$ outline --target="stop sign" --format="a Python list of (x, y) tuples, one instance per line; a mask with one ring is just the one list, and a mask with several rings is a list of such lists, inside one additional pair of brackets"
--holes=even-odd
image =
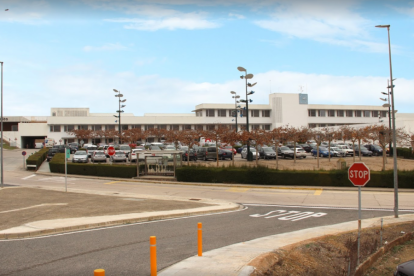
[(354, 186), (365, 186), (368, 182), (370, 179), (370, 171), (368, 167), (362, 162), (358, 162), (351, 165), (348, 171), (348, 177)]
[(107, 152), (108, 150), (108, 155), (113, 156), (115, 154), (115, 150), (114, 147), (110, 146), (112, 147), (108, 147)]

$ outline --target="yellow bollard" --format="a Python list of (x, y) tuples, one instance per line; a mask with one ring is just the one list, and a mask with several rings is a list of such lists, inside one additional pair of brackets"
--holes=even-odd
[(150, 236), (150, 260), (151, 272), (151, 276), (157, 276), (157, 264), (156, 247), (156, 236)]
[(202, 223), (198, 223), (198, 256), (202, 256)]
[(103, 269), (95, 269), (94, 272), (94, 276), (105, 276), (105, 270)]

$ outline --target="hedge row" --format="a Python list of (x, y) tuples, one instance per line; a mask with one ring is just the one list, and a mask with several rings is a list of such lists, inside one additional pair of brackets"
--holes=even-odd
[[(269, 169), (265, 167), (226, 167), (220, 168), (196, 166), (185, 167), (177, 168), (176, 175), (178, 181), (187, 182), (222, 183), (235, 183), (246, 184), (269, 185), (306, 186), (316, 186), (353, 187), (352, 183), (348, 180), (348, 172), (344, 170), (316, 171), (290, 171)], [(367, 183), (366, 187), (372, 187), (393, 188), (393, 171), (371, 171), (371, 180)], [(414, 188), (414, 171), (398, 171), (399, 188)]]
[(397, 148), (397, 157), (403, 157), (405, 159), (414, 159), (414, 154), (412, 152), (412, 148)]
[(38, 169), (46, 158), (49, 149), (48, 148), (44, 148), (40, 150), (27, 157), (26, 161), (26, 165), (36, 165)]
[[(75, 163), (67, 162), (67, 173), (70, 174), (84, 175), (101, 176), (111, 177), (126, 178), (131, 178), (137, 176), (137, 168), (136, 164), (127, 165), (123, 164), (114, 164), (90, 163)], [(65, 153), (56, 153), (49, 163), (50, 171), (57, 173), (65, 173)], [(145, 164), (140, 164), (140, 172), (143, 172), (145, 168)], [(155, 164), (149, 166), (149, 170), (155, 168)], [(173, 165), (166, 167), (172, 171)]]

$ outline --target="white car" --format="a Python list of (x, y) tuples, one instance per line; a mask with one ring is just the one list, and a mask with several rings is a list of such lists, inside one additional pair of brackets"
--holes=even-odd
[[(260, 156), (258, 152), (257, 153), (255, 148), (251, 147), (250, 146), (250, 151), (253, 155), (253, 159), (256, 159), (256, 152), (257, 154), (259, 160), (260, 158)], [(246, 159), (247, 157), (247, 147), (243, 149), (241, 153), (241, 157), (242, 159)]]
[(333, 147), (329, 148), (332, 149), (330, 150), (334, 152), (334, 156), (346, 157), (344, 156), (346, 156), (346, 152), (338, 146), (339, 147)]
[(347, 155), (353, 156), (353, 152), (352, 148), (348, 147), (350, 146), (344, 145), (338, 145), (338, 149), (339, 148), (345, 152), (345, 156), (349, 156)]
[(131, 156), (129, 156), (129, 161), (132, 162), (136, 162), (137, 160), (137, 156), (139, 156), (139, 159), (140, 161), (145, 160), (145, 156), (152, 156), (150, 155), (152, 154), (145, 150), (145, 147), (140, 146), (132, 150)]
[(305, 150), (302, 148), (298, 148), (294, 149), (296, 150), (296, 157), (299, 158), (306, 158), (307, 155)]
[(75, 152), (72, 159), (72, 163), (88, 163), (88, 161), (89, 161), (87, 152), (83, 150), (79, 150)]

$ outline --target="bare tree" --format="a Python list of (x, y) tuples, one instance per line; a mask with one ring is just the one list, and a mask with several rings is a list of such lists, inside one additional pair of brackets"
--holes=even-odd
[(311, 135), (311, 137), (313, 137), (317, 145), (316, 158), (317, 156), (317, 168), (321, 167), (320, 166), (319, 157), (320, 159), (319, 147), (321, 143), (321, 142), (325, 140), (325, 132), (324, 132), (320, 130), (312, 130)]
[(331, 160), (331, 142), (336, 138), (337, 132), (337, 131), (332, 128), (328, 127), (324, 128), (321, 130), (325, 132), (325, 138), (328, 142), (328, 149), (329, 155), (328, 153), (329, 163)]
[(88, 139), (92, 138), (92, 130), (88, 129), (74, 129), (66, 133), (73, 135), (79, 140), (85, 140), (83, 139), (90, 140)]
[(223, 142), (222, 141), (222, 138), (224, 138), (230, 130), (229, 129), (226, 125), (224, 125), (218, 124), (216, 128), (208, 130), (206, 130), (202, 132), (203, 136), (215, 141), (216, 143), (216, 154), (217, 168), (219, 165), (219, 147), (218, 149), (219, 143)]
[(255, 142), (256, 156), (256, 165), (258, 165), (259, 153), (259, 147), (264, 145), (267, 142), (266, 131), (261, 129), (255, 129), (250, 132), (250, 139), (254, 140)]
[(285, 136), (287, 140), (293, 142), (293, 144), (294, 150), (293, 148), (294, 154), (294, 163), (296, 163), (296, 144), (301, 141), (303, 141), (302, 142), (307, 140), (309, 136), (309, 129), (305, 127), (296, 128), (294, 127), (286, 126), (285, 129)]
[(190, 150), (194, 147), (192, 146), (197, 145), (199, 144), (199, 140), (201, 136), (201, 134), (200, 132), (196, 130), (191, 129), (189, 130), (183, 130), (180, 138), (183, 143), (188, 146), (188, 150), (187, 165), (189, 165), (190, 157)]
[[(234, 146), (237, 142), (241, 140), (240, 138), (240, 134), (234, 129), (225, 133), (221, 138), (223, 142), (227, 144), (232, 146), (234, 149)], [(234, 153), (232, 149), (232, 164), (234, 167)]]
[(285, 128), (282, 126), (275, 128), (271, 131), (266, 133), (268, 134), (266, 135), (270, 141), (268, 142), (273, 142), (275, 146), (275, 150), (276, 156), (275, 161), (276, 159), (276, 169), (278, 169), (278, 151), (279, 143), (283, 140), (285, 139), (286, 133)]

